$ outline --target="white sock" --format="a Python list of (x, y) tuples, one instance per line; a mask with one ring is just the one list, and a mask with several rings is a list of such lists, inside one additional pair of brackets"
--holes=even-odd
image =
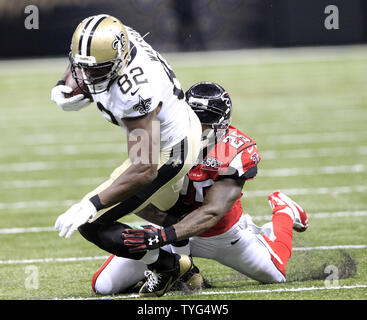
[(177, 247), (173, 245), (171, 245), (171, 250), (173, 253), (180, 254), (190, 255), (190, 244), (188, 243), (187, 245), (183, 246)]
[(149, 265), (156, 262), (158, 260), (159, 254), (159, 249), (155, 249), (153, 250), (148, 250), (146, 254), (138, 261), (140, 261), (148, 265)]

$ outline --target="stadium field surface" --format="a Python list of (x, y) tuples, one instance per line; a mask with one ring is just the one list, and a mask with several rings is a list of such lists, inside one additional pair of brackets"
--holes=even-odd
[[(309, 214), (310, 228), (304, 233), (294, 233), (292, 256), (287, 267), (287, 283), (263, 285), (213, 261), (202, 259), (194, 260), (211, 287), (195, 293), (172, 291), (160, 299), (201, 300), (334, 300), (367, 300), (367, 95), (366, 85), (367, 65), (367, 47), (361, 46), (341, 47), (250, 50), (188, 54), (165, 54), (185, 90), (198, 81), (214, 81), (226, 88), (231, 96), (234, 107), (233, 124), (256, 141), (262, 158), (257, 177), (244, 185), (243, 208), (260, 225), (272, 219), (267, 197), (272, 191), (281, 190), (303, 206)], [(57, 217), (108, 176), (126, 157), (126, 139), (122, 131), (103, 119), (94, 105), (77, 112), (64, 112), (50, 101), (50, 90), (64, 71), (66, 58), (0, 61), (1, 112), (0, 117), (1, 136), (0, 141), (0, 300), (53, 299), (139, 299), (136, 292), (111, 296), (98, 296), (92, 292), (91, 277), (107, 257), (106, 253), (86, 241), (77, 233), (70, 239), (59, 238), (53, 226)], [(136, 225), (142, 222), (135, 216), (127, 216), (122, 221)]]

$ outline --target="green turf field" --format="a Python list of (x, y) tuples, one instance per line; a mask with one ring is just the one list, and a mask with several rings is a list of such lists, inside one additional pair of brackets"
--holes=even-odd
[[(294, 233), (294, 250), (288, 265), (288, 282), (284, 284), (262, 285), (212, 261), (201, 259), (195, 261), (212, 287), (193, 295), (171, 292), (162, 299), (367, 299), (367, 173), (367, 47), (321, 49), (236, 52), (225, 54), (212, 53), (207, 55), (167, 56), (185, 90), (195, 82), (208, 80), (220, 83), (230, 92), (234, 106), (233, 124), (257, 141), (262, 158), (257, 178), (245, 186), (244, 207), (259, 225), (270, 220), (271, 214), (266, 197), (271, 192), (280, 189), (302, 205), (309, 213), (310, 228), (306, 233)], [(100, 116), (95, 106), (76, 112), (63, 112), (50, 101), (50, 91), (64, 70), (63, 60), (47, 60), (0, 62), (0, 81), (1, 103), (0, 124), (1, 132), (0, 149), (0, 299), (137, 299), (137, 294), (102, 297), (94, 295), (90, 285), (92, 276), (102, 263), (107, 254), (86, 241), (77, 233), (69, 240), (61, 239), (52, 228), (57, 216), (107, 177), (126, 157), (125, 139), (121, 130), (110, 124)], [(136, 217), (128, 216), (123, 221), (136, 222)]]

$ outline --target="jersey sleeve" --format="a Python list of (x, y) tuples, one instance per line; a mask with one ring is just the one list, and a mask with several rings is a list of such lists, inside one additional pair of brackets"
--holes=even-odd
[(140, 86), (133, 86), (129, 92), (125, 94), (121, 101), (120, 107), (122, 110), (122, 118), (127, 118), (140, 117), (145, 115), (157, 108), (160, 102), (159, 96), (152, 87), (148, 84), (143, 84)]
[(257, 149), (256, 145), (253, 145), (244, 149), (234, 156), (226, 168), (222, 168), (219, 172), (219, 176), (222, 178), (229, 177), (243, 179), (247, 180), (255, 178), (257, 174), (257, 165), (261, 159)]
[(111, 89), (111, 99), (106, 102), (109, 106), (113, 108), (112, 112), (119, 118), (132, 118), (144, 116), (156, 109), (163, 98), (162, 95), (162, 91), (160, 85), (155, 79), (151, 71), (147, 66), (143, 68), (133, 62), (116, 81)]

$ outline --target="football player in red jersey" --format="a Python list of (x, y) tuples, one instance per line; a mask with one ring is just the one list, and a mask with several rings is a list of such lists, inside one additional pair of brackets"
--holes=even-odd
[[(162, 247), (167, 251), (215, 260), (242, 273), (251, 278), (264, 283), (286, 282), (286, 265), (292, 250), (292, 230), (305, 231), (308, 226), (306, 213), (301, 207), (281, 192), (272, 193), (268, 198), (273, 214), (272, 221), (261, 227), (256, 226), (248, 214), (243, 214), (241, 200), (243, 187), (246, 181), (253, 179), (257, 173), (257, 165), (261, 159), (255, 141), (231, 125), (232, 104), (228, 94), (219, 84), (204, 82), (193, 85), (186, 93), (186, 100), (201, 120), (204, 134), (202, 152), (197, 164), (186, 175), (179, 201), (166, 213), (151, 205), (146, 208), (137, 215), (151, 222), (164, 227), (162, 228), (151, 225), (135, 229), (125, 229), (123, 233), (124, 244), (130, 248), (130, 252), (142, 252)], [(93, 277), (92, 285), (95, 293), (108, 294), (122, 292), (135, 283), (144, 278), (144, 271), (149, 273), (148, 284), (154, 285), (155, 278), (142, 262), (111, 255)], [(197, 269), (192, 275), (201, 279)]]

